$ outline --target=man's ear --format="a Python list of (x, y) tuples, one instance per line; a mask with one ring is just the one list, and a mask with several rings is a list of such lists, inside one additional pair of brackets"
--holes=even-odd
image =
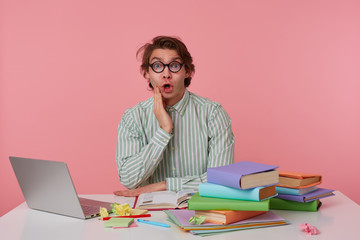
[(147, 81), (150, 82), (150, 78), (149, 73), (147, 70), (144, 75), (145, 79), (149, 80)]
[(191, 76), (191, 73), (190, 72), (186, 72), (185, 78), (187, 78)]
[[(144, 76), (148, 83), (149, 84), (152, 86), (150, 79), (150, 76), (148, 72), (145, 72)], [(153, 88), (152, 87), (152, 89), (153, 89)]]

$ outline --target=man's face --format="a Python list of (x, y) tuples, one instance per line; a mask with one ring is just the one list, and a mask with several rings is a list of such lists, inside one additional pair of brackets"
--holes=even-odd
[[(160, 89), (163, 98), (167, 106), (172, 106), (182, 99), (185, 90), (184, 81), (190, 74), (186, 73), (185, 66), (182, 67), (180, 71), (175, 73), (170, 71), (167, 65), (164, 70), (160, 73), (155, 73), (150, 66), (145, 75), (146, 79), (151, 82), (153, 87), (158, 86)], [(177, 53), (176, 50), (166, 49), (154, 49), (150, 57), (150, 64), (160, 61), (164, 64), (168, 64), (173, 61), (176, 61), (183, 64), (182, 60)]]

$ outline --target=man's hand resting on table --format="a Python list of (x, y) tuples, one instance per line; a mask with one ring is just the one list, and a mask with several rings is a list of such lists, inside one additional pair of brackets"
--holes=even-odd
[(134, 189), (126, 190), (122, 190), (114, 191), (113, 193), (118, 196), (133, 197), (139, 196), (140, 194), (150, 192), (161, 191), (166, 190), (166, 181), (162, 181), (162, 182), (150, 184), (145, 186)]

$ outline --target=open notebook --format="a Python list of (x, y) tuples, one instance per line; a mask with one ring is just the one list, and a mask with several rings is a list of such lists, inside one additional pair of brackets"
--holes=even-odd
[(99, 214), (99, 207), (104, 207), (110, 210), (111, 208), (111, 203), (82, 198), (78, 197), (69, 172), (66, 163), (62, 162), (42, 160), (26, 158), (12, 157), (10, 156), (9, 158), (23, 194), (27, 204), (30, 208), (77, 218), (85, 219), (94, 217)]

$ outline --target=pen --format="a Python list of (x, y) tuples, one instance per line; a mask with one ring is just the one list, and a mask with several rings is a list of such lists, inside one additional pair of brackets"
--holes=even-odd
[(138, 222), (146, 223), (148, 224), (164, 227), (170, 227), (170, 225), (164, 223), (151, 221), (142, 219), (137, 219)]
[(151, 217), (151, 214), (145, 214), (141, 215), (137, 215), (123, 216), (114, 216), (99, 218), (99, 220), (108, 220), (112, 218), (138, 218), (147, 217)]

